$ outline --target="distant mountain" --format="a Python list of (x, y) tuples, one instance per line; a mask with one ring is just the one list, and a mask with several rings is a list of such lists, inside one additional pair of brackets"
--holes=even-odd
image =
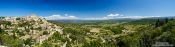
[(127, 22), (137, 20), (139, 19), (110, 19), (108, 20), (47, 20), (50, 21), (60, 22), (67, 23), (93, 23), (106, 22)]
[(74, 20), (47, 20), (50, 21), (60, 22), (67, 23), (91, 23), (104, 22), (120, 22), (118, 23), (123, 22), (127, 22), (139, 20), (144, 19), (148, 19), (146, 20), (151, 19), (155, 19), (153, 20), (158, 19), (163, 19), (167, 18), (170, 19), (174, 19), (175, 17), (175, 16), (168, 16), (166, 17), (156, 17), (142, 18), (137, 19), (129, 18), (119, 18), (115, 19), (103, 20), (76, 20), (78, 19)]

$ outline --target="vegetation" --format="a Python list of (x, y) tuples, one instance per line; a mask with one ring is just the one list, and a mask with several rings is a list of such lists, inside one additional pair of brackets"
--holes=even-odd
[[(159, 19), (143, 19), (131, 21), (119, 22), (114, 22), (116, 21), (110, 22), (103, 21), (97, 22), (85, 22), (69, 23), (61, 22), (49, 21), (49, 22), (58, 25), (56, 26), (61, 26), (62, 28), (63, 33), (45, 30), (41, 27), (36, 27), (38, 28), (31, 27), (33, 22), (24, 22), (17, 24), (19, 25), (14, 25), (17, 27), (24, 27), (26, 28), (25, 32), (21, 32), (17, 29), (13, 29), (13, 34), (11, 35), (9, 35), (9, 31), (7, 31), (3, 28), (0, 28), (0, 44), (3, 45), (11, 47), (24, 47), (24, 45), (40, 47), (59, 47), (63, 46), (70, 47), (153, 47), (153, 43), (154, 44), (157, 42), (167, 42), (170, 44), (171, 44), (175, 45), (175, 20), (167, 18), (163, 18)], [(19, 38), (22, 36), (29, 35), (31, 34), (29, 32), (32, 30), (37, 30), (41, 31), (40, 36), (45, 35), (46, 38), (48, 36), (53, 32), (53, 34), (41, 43), (35, 43), (36, 41), (36, 39), (29, 38), (25, 40)], [(12, 23), (8, 21), (2, 21), (0, 24), (8, 27), (13, 25), (14, 26)], [(15, 34), (19, 34), (20, 35), (15, 35)], [(20, 19), (19, 17), (19, 19), (17, 18), (19, 21)]]

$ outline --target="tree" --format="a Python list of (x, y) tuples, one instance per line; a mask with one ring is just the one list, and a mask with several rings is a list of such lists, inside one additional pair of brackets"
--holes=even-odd
[(167, 23), (168, 21), (168, 19), (163, 20), (157, 19), (156, 24), (155, 22), (155, 27), (159, 27)]
[(159, 25), (160, 20), (158, 18), (155, 24), (155, 27), (159, 27), (160, 23)]
[(86, 41), (82, 47), (103, 47), (103, 45), (98, 41), (90, 41), (89, 43), (87, 42)]
[(16, 18), (16, 20), (20, 20), (20, 18)]
[(32, 42), (31, 44), (32, 40), (33, 39), (29, 38), (28, 39), (24, 41), (25, 46), (26, 45), (30, 45), (28, 46), (32, 45)]
[(168, 18), (165, 18), (165, 23), (168, 23)]
[(0, 33), (4, 32), (3, 31), (0, 27)]
[(43, 42), (42, 47), (54, 47), (52, 45), (47, 42)]
[(6, 17), (0, 17), (0, 19), (4, 19)]
[(121, 31), (125, 28), (118, 26), (116, 27), (114, 27), (110, 29), (110, 30), (116, 34), (119, 34), (123, 32)]
[(0, 23), (1, 24), (7, 25), (11, 25), (11, 22), (7, 21), (0, 21), (3, 23)]
[(44, 30), (43, 35), (48, 35), (49, 34), (46, 30), (45, 32)]

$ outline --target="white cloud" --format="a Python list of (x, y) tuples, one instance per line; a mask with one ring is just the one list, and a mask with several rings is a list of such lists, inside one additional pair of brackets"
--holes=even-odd
[(156, 17), (162, 17), (160, 16), (123, 16), (121, 17), (115, 17), (118, 18), (124, 18), (137, 19), (147, 18)]
[(53, 15), (45, 17), (42, 17), (48, 20), (68, 20), (79, 19), (75, 16), (70, 16), (66, 14), (64, 15), (66, 16), (57, 15)]
[(84, 20), (103, 20), (116, 19), (126, 18), (135, 19), (140, 19), (144, 18), (157, 17), (162, 17), (160, 16), (126, 16), (119, 14), (112, 14), (106, 15), (108, 16), (93, 18), (95, 17), (87, 18), (81, 18), (74, 16), (66, 14), (64, 16), (58, 15), (53, 15), (45, 17), (42, 17), (48, 20), (77, 20), (75, 19)]
[(133, 19), (137, 19), (148, 18), (144, 16), (124, 16), (122, 17), (116, 17), (119, 18), (128, 18)]
[(119, 15), (121, 14), (110, 14), (106, 16), (110, 17), (121, 16)]
[(101, 18), (83, 18), (80, 20), (109, 20), (109, 18), (103, 17)]
[(67, 17), (74, 18), (78, 18), (74, 16), (69, 16)]

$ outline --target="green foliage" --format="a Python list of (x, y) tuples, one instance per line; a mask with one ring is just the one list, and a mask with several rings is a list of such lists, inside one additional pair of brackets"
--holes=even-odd
[(0, 16), (0, 19), (4, 19), (5, 17)]
[(170, 20), (168, 18), (162, 19), (164, 20), (160, 19), (162, 20), (158, 19), (157, 20), (155, 23), (155, 27), (159, 27), (165, 25), (163, 24), (169, 23), (167, 22), (172, 20), (170, 18)]
[(69, 34), (71, 39), (72, 39), (72, 43), (74, 41), (76, 41), (76, 43), (82, 43), (86, 41), (84, 37), (85, 37), (87, 30), (84, 30), (86, 31), (79, 29), (81, 30), (77, 29), (66, 28), (64, 29), (63, 30), (65, 34)]
[(114, 27), (110, 29), (110, 30), (116, 34), (121, 34), (123, 29), (125, 28), (121, 27), (117, 26), (119, 27)]
[(0, 24), (5, 25), (10, 25), (13, 24), (9, 21), (0, 21)]
[(52, 45), (46, 42), (43, 42), (42, 47), (54, 47)]
[(23, 21), (17, 25), (20, 27), (28, 26), (32, 25), (28, 22), (23, 22)]
[(20, 18), (16, 18), (16, 20), (20, 20)]
[(139, 42), (140, 38), (139, 34), (135, 33), (134, 34), (130, 34), (126, 36), (123, 36), (116, 38), (117, 44), (118, 47), (139, 47), (140, 46)]
[(21, 39), (15, 38), (14, 38), (10, 36), (4, 34), (0, 34), (1, 35), (0, 38), (2, 41), (3, 45), (11, 47), (22, 47), (23, 41), (19, 40)]
[(23, 42), (25, 43), (23, 44), (31, 46), (32, 45), (31, 41), (32, 43), (32, 39), (30, 38), (29, 38)]
[(49, 34), (46, 30), (45, 32), (44, 30), (43, 35), (45, 35)]
[(3, 33), (4, 31), (4, 29), (3, 31), (0, 27), (0, 33)]
[(22, 36), (26, 35), (22, 32), (17, 31), (16, 33), (21, 36)]
[(102, 47), (102, 43), (101, 43), (98, 41), (90, 41), (90, 43), (86, 42), (87, 43), (83, 43), (85, 44), (81, 47)]
[[(51, 22), (62, 27), (63, 27), (63, 34), (61, 34), (58, 32), (56, 32), (41, 44), (36, 44), (37, 45), (41, 45), (41, 47), (51, 47), (63, 45), (63, 43), (67, 42), (67, 47), (142, 47), (152, 47), (152, 44), (156, 43), (154, 42), (163, 41), (170, 42), (170, 43), (175, 45), (175, 21), (167, 19), (140, 19), (142, 20), (131, 21), (133, 22), (119, 23), (119, 24), (115, 22), (103, 22), (105, 21), (96, 22), (94, 21), (90, 23), (63, 23)], [(22, 40), (18, 38), (28, 33), (30, 33), (31, 30), (40, 30), (41, 32), (42, 28), (41, 27), (37, 28), (34, 29), (34, 28), (30, 26), (32, 25), (33, 21), (28, 22), (20, 21), (23, 23), (20, 23), (16, 26), (19, 27), (28, 27), (30, 28), (25, 28), (25, 32), (24, 33), (20, 31), (17, 29), (12, 29), (14, 30), (10, 32), (12, 33), (17, 35), (10, 35), (8, 34), (10, 31), (7, 32), (0, 28), (0, 43), (3, 45), (11, 47), (23, 47), (22, 44), (28, 45), (30, 46), (35, 44), (33, 43), (35, 40), (31, 38), (26, 39), (28, 40)], [(97, 28), (101, 29), (100, 32), (90, 32), (90, 28), (91, 30), (93, 28)], [(12, 25), (11, 22), (5, 21), (1, 22), (0, 23), (0, 24), (7, 25)], [(43, 35), (47, 35), (52, 31), (46, 32), (48, 31), (45, 31), (39, 34)], [(129, 33), (125, 33), (121, 31), (124, 30), (128, 30)], [(134, 32), (129, 32), (132, 31)], [(60, 44), (57, 44), (58, 43)]]
[(67, 41), (66, 40), (66, 38), (65, 40), (61, 34), (58, 33), (60, 32), (55, 32), (50, 39), (54, 39), (55, 41), (60, 40), (63, 42)]

